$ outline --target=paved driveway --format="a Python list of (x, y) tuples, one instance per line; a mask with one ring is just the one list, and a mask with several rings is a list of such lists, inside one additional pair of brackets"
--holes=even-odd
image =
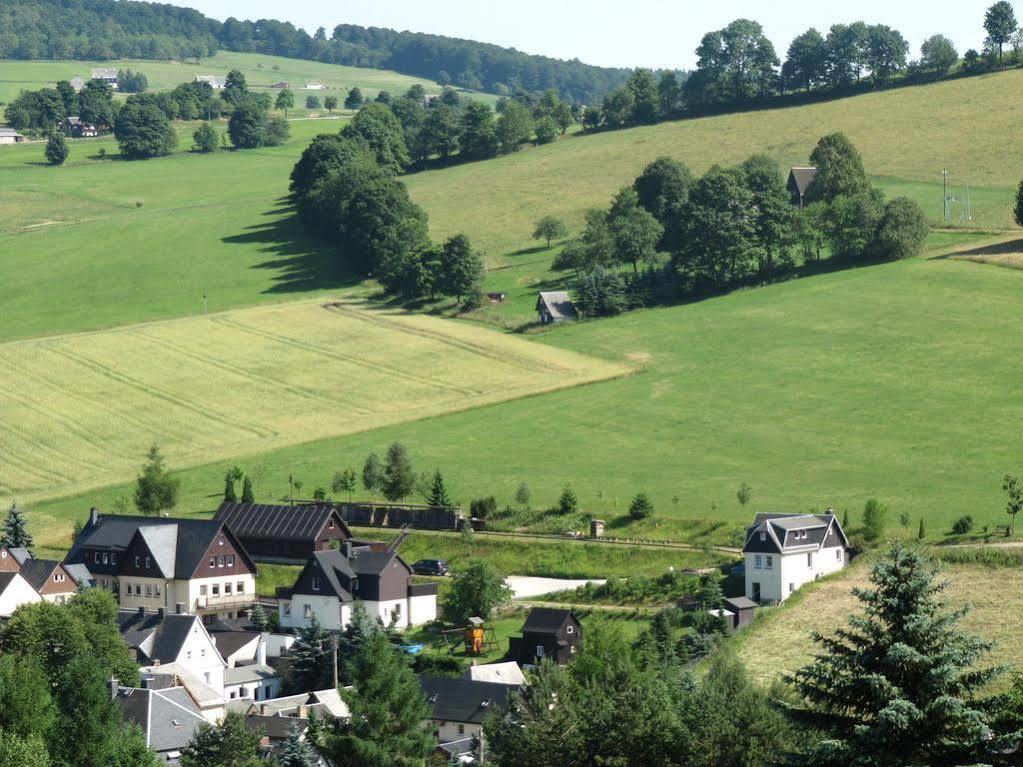
[(589, 583), (603, 584), (605, 579), (579, 580), (518, 576), (508, 576), (506, 582), (512, 590), (516, 599), (527, 599), (563, 590), (574, 589)]

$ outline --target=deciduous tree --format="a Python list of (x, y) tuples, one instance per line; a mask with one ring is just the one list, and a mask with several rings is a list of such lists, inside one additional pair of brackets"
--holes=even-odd
[(532, 237), (537, 240), (545, 240), (548, 248), (553, 240), (565, 238), (568, 232), (567, 228), (562, 220), (553, 216), (543, 216), (536, 224)]
[(985, 14), (984, 27), (987, 33), (987, 43), (998, 48), (1000, 66), (1002, 62), (1004, 45), (1016, 31), (1019, 25), (1016, 18), (1011, 3), (1006, 0), (1001, 0), (988, 8)]
[(358, 110), (363, 106), (364, 98), (360, 88), (358, 86), (354, 86), (349, 91), (346, 97), (344, 105), (346, 109), (353, 110)]
[(260, 743), (262, 732), (247, 728), (244, 714), (232, 710), (226, 714), (218, 727), (202, 724), (182, 752), (180, 762), (182, 767), (263, 767), (265, 763), (260, 756)]
[(923, 68), (938, 75), (945, 75), (956, 63), (959, 57), (953, 42), (948, 38), (939, 34), (928, 38), (921, 46), (921, 56), (920, 63)]
[(177, 144), (177, 134), (166, 115), (159, 107), (145, 96), (134, 96), (129, 98), (121, 108), (116, 119), (115, 134), (122, 157), (130, 159), (145, 159), (169, 154)]
[(193, 133), (193, 141), (197, 152), (204, 153), (211, 153), (216, 151), (219, 146), (219, 138), (217, 133), (210, 123), (204, 121)]
[(356, 489), (357, 475), (354, 469), (347, 468), (342, 471), (335, 473), (331, 487), (332, 491), (336, 493), (347, 493), (349, 497), (349, 502), (351, 502), (352, 495)]
[(898, 197), (887, 202), (874, 236), (873, 249), (878, 258), (896, 260), (913, 257), (919, 254), (930, 231), (926, 216), (919, 203), (906, 197)]
[(512, 593), (503, 576), (497, 572), (487, 560), (474, 559), (465, 567), (456, 571), (452, 577), (452, 582), (447, 594), (444, 598), (443, 609), (445, 619), (457, 625), (462, 625), (471, 617), (479, 617), (488, 620), (495, 611), (511, 599)]
[(395, 442), (388, 449), (385, 460), (381, 490), (386, 499), (393, 502), (399, 501), (411, 495), (415, 488), (416, 479), (411, 460), (407, 450), (402, 443)]
[(44, 153), (48, 163), (53, 166), (58, 166), (63, 164), (66, 160), (69, 154), (69, 149), (63, 135), (55, 132), (48, 138)]

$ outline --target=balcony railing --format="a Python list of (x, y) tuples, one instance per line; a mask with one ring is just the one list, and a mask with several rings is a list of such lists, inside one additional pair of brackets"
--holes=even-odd
[(231, 607), (253, 605), (257, 600), (256, 594), (251, 594), (242, 593), (240, 594), (233, 594), (201, 596), (197, 597), (194, 607), (195, 610), (228, 608)]

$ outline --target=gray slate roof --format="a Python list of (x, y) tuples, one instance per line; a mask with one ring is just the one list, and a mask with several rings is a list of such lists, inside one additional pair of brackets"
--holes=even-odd
[[(312, 558), (318, 564), (329, 588), (308, 592), (328, 595), (332, 593), (343, 601), (353, 601), (352, 588), (352, 579), (364, 576), (378, 576), (397, 555), (396, 551), (374, 551), (367, 547), (352, 547), (353, 556), (350, 560), (342, 550), (315, 551)], [(303, 579), (300, 574), (292, 593), (306, 593), (300, 590)]]
[(199, 617), (189, 614), (165, 614), (162, 618), (156, 613), (148, 612), (140, 618), (138, 611), (128, 610), (118, 610), (117, 620), (122, 637), (128, 646), (138, 651), (140, 664), (149, 664), (159, 659), (163, 663), (172, 663), (178, 658), (193, 626)]
[(468, 679), (458, 678), (419, 676), (419, 680), (422, 691), (432, 709), (431, 719), (438, 720), (480, 724), (489, 713), (496, 708), (501, 711), (507, 711), (509, 694), (521, 688), (517, 685), (510, 685), (487, 682), (479, 682)]
[[(334, 508), (328, 505), (291, 506), (224, 502), (218, 510), (214, 518), (227, 525), (237, 537), (244, 539), (252, 538), (288, 541), (312, 541), (334, 512)], [(340, 531), (350, 538), (350, 533), (344, 523), (340, 522)]]
[(571, 619), (578, 623), (572, 611), (567, 609), (533, 607), (528, 614), (521, 630), (524, 633), (553, 634), (557, 633), (565, 623)]
[(556, 320), (561, 319), (573, 319), (577, 318), (577, 313), (573, 303), (567, 291), (552, 291), (539, 293), (537, 309), (539, 310), (541, 304), (545, 306), (551, 317)]
[(86, 566), (82, 564), (65, 564), (64, 566), (69, 575), (73, 578), (78, 586), (83, 587), (89, 587), (93, 586), (95, 582)]
[(21, 136), (15, 129), (7, 127), (0, 127), (0, 136)]
[(137, 532), (142, 535), (166, 578), (190, 578), (204, 559), (206, 552), (222, 529), (232, 538), (240, 554), (253, 566), (243, 547), (230, 530), (215, 520), (206, 520), (117, 515), (100, 515), (95, 525), (89, 520), (64, 561), (70, 564), (90, 564), (84, 560), (84, 549), (89, 548), (117, 551), (126, 550)]
[(218, 631), (212, 633), (215, 643), (222, 656), (226, 658), (259, 638), (260, 633), (255, 631)]
[(20, 565), (24, 565), (26, 561), (32, 558), (32, 554), (26, 549), (22, 547), (15, 547), (8, 550), (10, 554)]
[(183, 750), (201, 725), (207, 722), (186, 691), (180, 687), (158, 690), (122, 687), (118, 689), (117, 701), (121, 708), (123, 720), (139, 725), (146, 737), (147, 746), (160, 753)]
[(785, 553), (818, 550), (822, 548), (838, 546), (847, 547), (849, 541), (833, 513), (817, 514), (781, 514), (757, 513), (753, 523), (747, 530), (746, 542), (743, 548), (744, 553)]
[(36, 591), (39, 591), (47, 582), (60, 563), (54, 560), (29, 559), (22, 563), (21, 575), (25, 578)]
[(817, 167), (792, 167), (790, 173), (789, 184), (793, 186), (799, 195), (804, 195), (815, 178), (817, 171)]

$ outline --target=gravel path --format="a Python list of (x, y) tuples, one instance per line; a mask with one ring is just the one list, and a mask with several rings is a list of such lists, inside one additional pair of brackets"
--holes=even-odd
[(516, 599), (525, 599), (564, 590), (577, 588), (588, 583), (604, 584), (605, 579), (578, 580), (520, 576), (509, 576), (506, 580)]

